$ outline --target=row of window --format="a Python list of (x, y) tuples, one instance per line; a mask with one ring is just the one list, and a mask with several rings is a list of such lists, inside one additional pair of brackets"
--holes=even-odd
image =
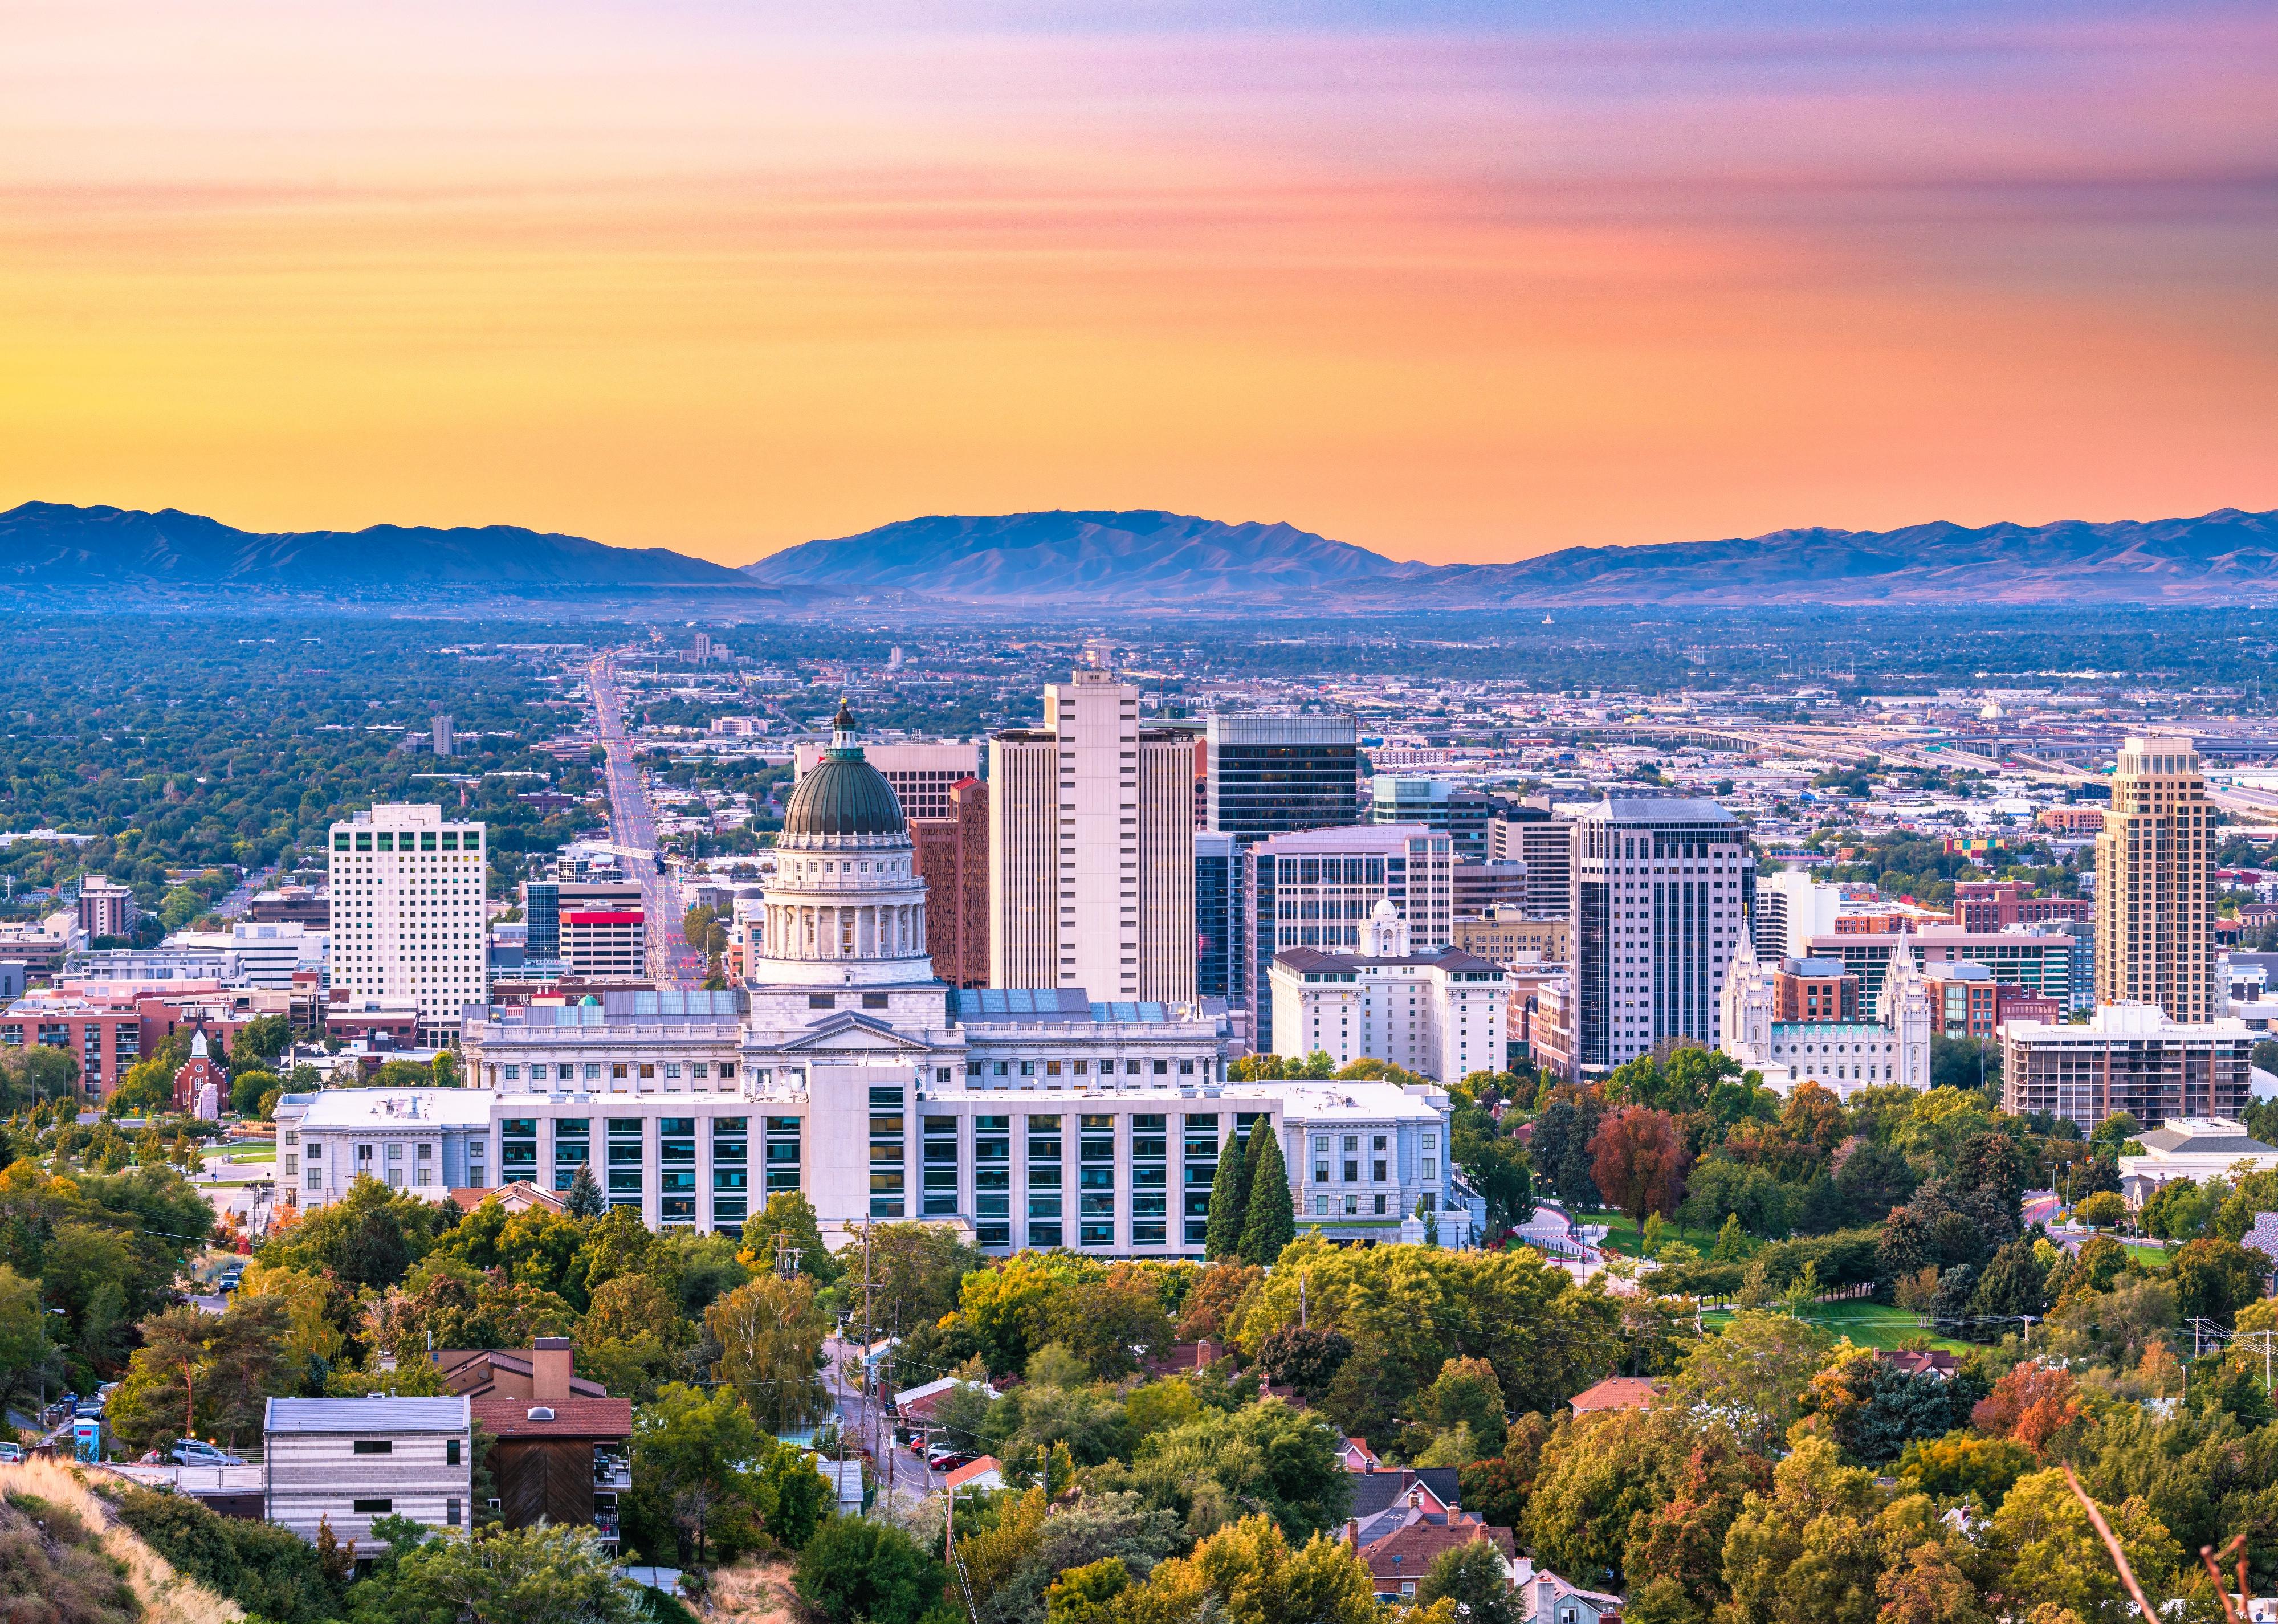
[[(565, 1084), (607, 1081), (654, 1080), (661, 1071), (663, 1080), (681, 1079), (684, 1069), (692, 1080), (711, 1080), (716, 1071), (718, 1080), (735, 1080), (738, 1074), (738, 1063), (733, 1061), (708, 1062), (682, 1062), (530, 1063), (528, 1068), (529, 1080), (534, 1083), (552, 1081)], [(504, 1080), (522, 1081), (524, 1069), (521, 1064), (504, 1064), (500, 1069)]]
[(333, 851), (433, 851), (437, 850), (478, 852), (480, 849), (480, 836), (478, 831), (465, 831), (463, 848), (460, 830), (353, 831), (335, 830), (333, 836)]

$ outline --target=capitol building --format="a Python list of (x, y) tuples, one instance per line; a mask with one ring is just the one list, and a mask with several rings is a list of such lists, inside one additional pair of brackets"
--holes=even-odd
[[(560, 1192), (587, 1165), (611, 1204), (636, 1208), (651, 1227), (735, 1231), (777, 1190), (805, 1193), (835, 1247), (869, 1220), (954, 1222), (987, 1251), (1063, 1247), (1112, 1256), (1199, 1256), (1214, 1167), (1228, 1138), (1261, 1129), (1280, 1136), (1298, 1224), (1339, 1240), (1421, 1239), (1420, 1209), (1446, 1213), (1452, 1191), (1447, 1094), (1437, 1086), (1334, 1080), (1233, 1083), (1227, 1067), (1244, 1048), (1223, 1003), (1095, 1002), (1080, 987), (957, 989), (936, 979), (927, 943), (927, 898), (907, 824), (891, 788), (865, 758), (843, 706), (829, 749), (791, 793), (753, 934), (745, 986), (729, 991), (615, 991), (576, 1003), (470, 1006), (462, 1027), (470, 1091), (413, 1090), (392, 1115), (366, 1090), (292, 1097), (279, 1108), (281, 1178), (304, 1206), (338, 1199), (360, 1170), (424, 1195), (522, 1180)], [(1453, 1245), (1469, 1233), (1460, 1210), (1440, 1231)]]

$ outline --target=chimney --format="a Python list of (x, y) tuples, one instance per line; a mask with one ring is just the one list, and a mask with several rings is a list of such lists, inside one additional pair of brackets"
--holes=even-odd
[(541, 1337), (534, 1339), (531, 1361), (532, 1382), (531, 1401), (534, 1405), (561, 1408), (571, 1396), (572, 1353), (570, 1338), (559, 1337)]

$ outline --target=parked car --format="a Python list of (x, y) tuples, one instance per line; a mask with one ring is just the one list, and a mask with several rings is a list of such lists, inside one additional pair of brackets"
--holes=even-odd
[(927, 1462), (929, 1468), (936, 1472), (946, 1472), (970, 1463), (977, 1458), (972, 1452), (948, 1445), (936, 1447), (927, 1454)]
[(73, 1408), (74, 1417), (101, 1416), (104, 1410), (104, 1400), (100, 1398), (87, 1398), (80, 1400)]
[(209, 1444), (195, 1439), (180, 1439), (171, 1452), (171, 1460), (176, 1463), (187, 1466), (218, 1466), (248, 1464), (242, 1458), (226, 1452)]
[(24, 1459), (24, 1453), (21, 1445), (13, 1442), (0, 1442), (0, 1464), (21, 1464)]

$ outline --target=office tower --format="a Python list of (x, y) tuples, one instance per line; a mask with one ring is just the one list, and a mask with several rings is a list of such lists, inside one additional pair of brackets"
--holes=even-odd
[(417, 999), (419, 1042), (431, 1048), (456, 1042), (463, 1005), (485, 1002), (487, 988), (485, 826), (478, 822), (446, 821), (440, 805), (383, 803), (331, 826), (330, 885), (333, 902), (332, 987), (355, 996), (408, 996)]
[(623, 981), (642, 978), (646, 969), (646, 911), (638, 903), (613, 908), (573, 908), (561, 912), (558, 929), (559, 956), (564, 972), (583, 980)]
[(431, 741), (433, 753), (437, 756), (447, 758), (455, 753), (455, 742), (452, 717), (447, 713), (437, 713), (431, 722)]
[(140, 915), (132, 888), (109, 880), (105, 875), (87, 875), (81, 881), (76, 903), (78, 926), (90, 938), (124, 938), (134, 935)]
[(1197, 996), (1221, 999), (1230, 995), (1235, 950), (1239, 929), (1240, 847), (1234, 835), (1209, 830), (1195, 835), (1197, 974)]
[(908, 820), (919, 870), (929, 888), (929, 935), (935, 976), (952, 987), (980, 987), (989, 985), (989, 834), (988, 785), (971, 776), (952, 786), (948, 797), (950, 816)]
[[(868, 764), (883, 777), (895, 793), (906, 820), (944, 820), (952, 816), (951, 792), (957, 784), (978, 777), (982, 767), (982, 748), (976, 742), (967, 741), (867, 745)], [(825, 746), (812, 742), (798, 744), (795, 753), (795, 782), (805, 778), (823, 757)]]
[[(2016, 1021), (2000, 1026), (2002, 1109), (2019, 1117), (2045, 1111), (2068, 1118), (2088, 1134), (2115, 1112), (2128, 1112), (2142, 1125), (2213, 1117), (2228, 1125), (2214, 1134), (2228, 1149), (2246, 1138), (2237, 1123), (2251, 1101), (2251, 1049), (2258, 1035), (2236, 1018), (2179, 1023), (2146, 1002), (2097, 1008), (2084, 1025)], [(2189, 750), (2181, 741), (2160, 740), (2144, 755), (2173, 758)]]
[(2213, 814), (2192, 741), (2178, 736), (2129, 736), (2118, 754), (2110, 808), (2097, 842), (2095, 973), (2098, 1004), (2157, 1004), (2177, 1022), (2204, 1022), (2218, 1013), (2212, 931)]
[(531, 960), (563, 959), (562, 920), (570, 912), (610, 913), (644, 911), (645, 903), (641, 886), (630, 881), (557, 878), (524, 882), (525, 955)]
[(1373, 779), (1370, 821), (1380, 824), (1419, 823), (1451, 836), (1456, 856), (1479, 861), (1488, 857), (1489, 821), (1502, 803), (1481, 791), (1461, 788), (1449, 780), (1380, 774)]
[(1458, 854), (1453, 873), (1454, 909), (1458, 918), (1478, 919), (1498, 908), (1520, 912), (1525, 906), (1529, 878), (1525, 864), (1516, 860), (1469, 859)]
[(1186, 1001), (1196, 995), (1192, 743), (1187, 733), (1139, 727), (1138, 689), (1088, 668), (1046, 688), (1043, 727), (1001, 733), (990, 740), (990, 981), (998, 988), (1082, 987), (1097, 1000)]
[(1556, 814), (1546, 805), (1497, 800), (1488, 823), (1487, 859), (1492, 860), (1515, 859), (1525, 864), (1528, 873), (1525, 911), (1539, 919), (1565, 919), (1570, 899), (1573, 820)]
[(692, 648), (693, 660), (698, 664), (708, 662), (712, 650), (710, 638), (707, 633), (699, 630), (694, 634)]
[(1358, 820), (1357, 730), (1350, 716), (1266, 713), (1218, 713), (1208, 716), (1204, 738), (1205, 827), (1233, 836), (1240, 845), (1298, 829), (1355, 824)]
[(1719, 996), (1728, 963), (1745, 932), (1754, 887), (1754, 859), (1744, 831), (1728, 811), (1711, 800), (1624, 797), (1581, 809), (1576, 831), (1571, 939), (1575, 984), (1573, 1053), (1584, 1074), (1605, 1071), (1650, 1052), (1660, 1040), (1685, 1036), (1714, 1046), (1720, 1041)]
[(1283, 834), (1256, 843), (1242, 854), (1242, 881), (1241, 946), (1235, 964), (1235, 998), (1248, 1008), (1254, 1042), (1264, 1044), (1274, 1031), (1271, 972), (1275, 953), (1289, 949), (1357, 949), (1376, 903), (1388, 900), (1407, 926), (1413, 952), (1433, 953), (1452, 942), (1454, 859), (1450, 837), (1419, 825), (1359, 825)]

